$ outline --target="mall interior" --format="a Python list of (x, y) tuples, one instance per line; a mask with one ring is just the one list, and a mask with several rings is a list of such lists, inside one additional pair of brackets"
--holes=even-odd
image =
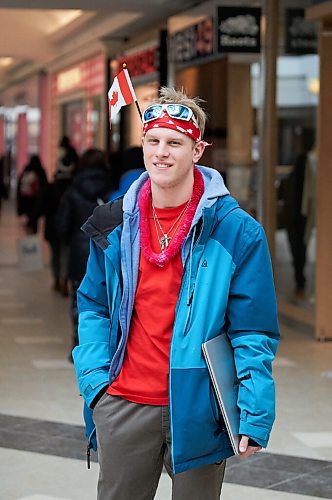
[[(97, 455), (93, 452), (91, 470), (87, 470), (82, 405), (70, 356), (72, 333), (70, 295), (52, 288), (49, 247), (43, 236), (43, 217), (38, 227), (38, 255), (22, 255), (22, 243), (26, 237), (25, 214), (17, 215), (18, 182), (32, 155), (38, 155), (50, 183), (57, 171), (59, 141), (67, 135), (79, 156), (90, 148), (102, 149), (111, 159), (141, 144), (141, 121), (135, 105), (124, 107), (109, 123), (107, 90), (125, 62), (142, 111), (155, 100), (162, 85), (184, 87), (190, 95), (202, 97), (209, 117), (204, 139), (213, 145), (207, 149), (200, 163), (218, 170), (241, 207), (262, 223), (266, 233), (272, 259), (278, 302), (281, 342), (274, 364), (277, 404), (276, 422), (267, 449), (243, 462), (234, 457), (228, 460), (222, 494), (223, 499), (287, 500), (332, 499), (332, 228), (332, 138), (332, 0), (182, 0), (93, 0), (28, 0), (0, 0), (1, 35), (0, 56), (0, 391), (0, 498), (6, 500), (89, 500), (95, 498), (98, 475)], [(171, 499), (171, 481), (163, 471), (156, 500)]]

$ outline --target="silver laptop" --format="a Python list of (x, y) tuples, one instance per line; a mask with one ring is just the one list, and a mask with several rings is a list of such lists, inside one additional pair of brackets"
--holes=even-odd
[(202, 344), (203, 353), (205, 358), (216, 395), (234, 453), (237, 455), (239, 454), (239, 444), (240, 438), (239, 434), (240, 416), (239, 410), (237, 404), (237, 384), (235, 383), (237, 379), (233, 350), (229, 340), (226, 334), (222, 334), (215, 338)]

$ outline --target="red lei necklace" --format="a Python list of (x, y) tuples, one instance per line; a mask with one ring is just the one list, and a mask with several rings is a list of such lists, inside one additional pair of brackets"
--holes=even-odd
[(181, 225), (178, 231), (174, 236), (170, 244), (163, 252), (157, 253), (152, 250), (150, 240), (150, 233), (148, 216), (149, 208), (152, 203), (151, 192), (151, 181), (149, 178), (140, 190), (138, 203), (140, 212), (140, 244), (144, 255), (148, 261), (160, 267), (164, 267), (180, 250), (182, 244), (189, 230), (199, 202), (204, 191), (204, 183), (202, 175), (196, 167), (194, 169), (194, 183), (192, 196)]

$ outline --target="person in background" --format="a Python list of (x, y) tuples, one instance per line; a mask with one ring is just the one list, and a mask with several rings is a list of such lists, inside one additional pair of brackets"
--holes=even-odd
[(133, 146), (125, 151), (122, 158), (121, 165), (121, 171), (122, 173), (119, 180), (117, 189), (111, 192), (111, 195), (109, 201), (112, 201), (122, 196), (126, 193), (133, 182), (142, 174), (145, 169), (142, 147), (137, 146)]
[(89, 253), (89, 238), (81, 229), (82, 225), (91, 214), (96, 206), (102, 204), (107, 200), (111, 187), (111, 179), (109, 166), (107, 162), (105, 154), (100, 150), (96, 149), (90, 149), (84, 152), (78, 163), (77, 171), (72, 184), (66, 191), (61, 200), (56, 216), (56, 231), (59, 238), (69, 243), (68, 277), (70, 285), (72, 302), (71, 308), (73, 327), (73, 332), (72, 347), (74, 348), (78, 343), (78, 333), (77, 290), (84, 276), (86, 269), (86, 265)]
[[(69, 138), (65, 134), (59, 142), (57, 169), (55, 178), (59, 192), (60, 190), (58, 201), (60, 203), (62, 195), (70, 184), (72, 179), (76, 172), (79, 157)], [(56, 236), (57, 243), (59, 248), (59, 287), (55, 286), (56, 291), (58, 289), (63, 296), (68, 296), (69, 292), (68, 287), (68, 271), (69, 247), (66, 240)]]
[(230, 195), (219, 173), (213, 169), (197, 165), (206, 147), (203, 137), (206, 116), (198, 98), (190, 99), (181, 91), (162, 87), (159, 100), (144, 110), (142, 140), (146, 171), (130, 187), (123, 199), (96, 208), (83, 227), (91, 242), (87, 271), (78, 290), (79, 324), (79, 345), (72, 351), (80, 391), (86, 402), (85, 412), (90, 446), (95, 438), (91, 417), (95, 422), (100, 470), (97, 500), (153, 499), (164, 465), (172, 481), (172, 500), (216, 500), (220, 498), (226, 460), (233, 452), (218, 406), (202, 351), (202, 343), (225, 333), (233, 346), (238, 382), (238, 404), (240, 411), (240, 458), (246, 458), (266, 447), (275, 416), (275, 392), (271, 366), (279, 341), (276, 300), (271, 263), (266, 238), (262, 227), (242, 209)]
[(51, 264), (53, 279), (52, 289), (61, 293), (64, 297), (68, 295), (68, 286), (67, 282), (68, 276), (68, 242), (57, 235), (55, 223), (56, 213), (62, 198), (64, 194), (72, 182), (76, 166), (71, 163), (66, 166), (63, 162), (59, 162), (57, 171), (52, 182), (46, 184), (40, 192), (33, 210), (29, 217), (27, 225), (27, 230), (32, 231), (37, 224), (39, 218), (45, 216), (44, 234), (45, 240), (50, 244), (51, 258)]
[(295, 290), (295, 295), (301, 298), (305, 298), (306, 280), (305, 269), (308, 243), (310, 238), (311, 230), (314, 225), (314, 213), (315, 203), (314, 201), (316, 188), (315, 177), (315, 149), (313, 145), (312, 147), (303, 152), (296, 157), (293, 169), (289, 175), (284, 181), (284, 201), (283, 218), (285, 222), (292, 259), (294, 272)]
[(65, 167), (66, 172), (72, 171), (73, 175), (77, 165), (78, 159), (79, 159), (78, 155), (69, 138), (64, 135), (59, 142), (58, 148), (58, 155), (57, 170), (59, 171), (63, 167)]
[[(25, 215), (29, 218), (35, 207), (39, 195), (44, 186), (47, 184), (47, 177), (38, 155), (32, 155), (29, 162), (23, 170), (18, 180), (17, 189), (17, 212), (18, 216)], [(33, 224), (29, 226), (30, 232), (34, 234), (37, 233), (38, 227), (36, 219)]]
[(110, 167), (111, 176), (112, 184), (112, 192), (117, 190), (119, 188), (119, 184), (120, 178), (122, 174), (123, 164), (122, 160), (123, 156), (123, 152), (119, 151), (112, 151), (109, 155), (108, 160)]

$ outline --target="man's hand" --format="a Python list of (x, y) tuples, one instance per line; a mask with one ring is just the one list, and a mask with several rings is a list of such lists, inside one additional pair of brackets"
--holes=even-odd
[(260, 446), (252, 446), (248, 445), (249, 440), (249, 436), (242, 436), (242, 437), (239, 444), (239, 453), (240, 451), (239, 457), (240, 459), (244, 459), (260, 451), (263, 448)]

